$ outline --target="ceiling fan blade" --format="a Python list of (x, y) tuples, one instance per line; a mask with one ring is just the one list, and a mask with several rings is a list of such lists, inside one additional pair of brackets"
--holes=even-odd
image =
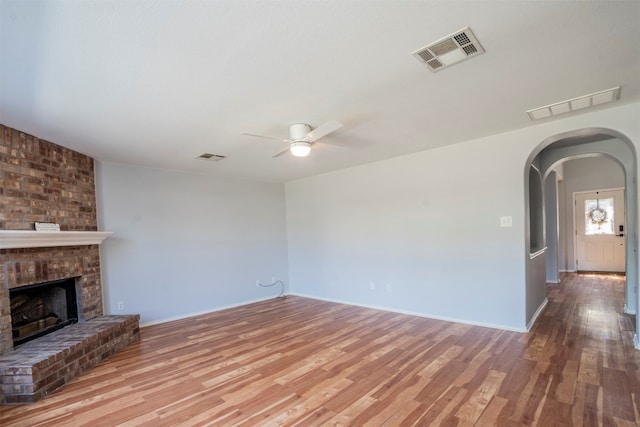
[(243, 135), (261, 138), (275, 140), (287, 143), (292, 142), (288, 139), (275, 137), (260, 135), (244, 132), (242, 132), (241, 135)]
[(333, 120), (323, 124), (317, 128), (313, 130), (307, 134), (306, 138), (309, 142), (313, 142), (321, 138), (338, 129), (343, 126), (340, 122)]
[(288, 147), (285, 149), (280, 151), (274, 155), (273, 154), (272, 158), (276, 158), (282, 156), (284, 154), (285, 154), (290, 151), (290, 148)]

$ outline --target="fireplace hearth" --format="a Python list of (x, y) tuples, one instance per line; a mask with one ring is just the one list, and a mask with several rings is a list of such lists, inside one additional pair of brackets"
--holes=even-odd
[(75, 277), (26, 286), (10, 290), (10, 304), (13, 342), (14, 348), (20, 345), (53, 332), (78, 321), (78, 314)]

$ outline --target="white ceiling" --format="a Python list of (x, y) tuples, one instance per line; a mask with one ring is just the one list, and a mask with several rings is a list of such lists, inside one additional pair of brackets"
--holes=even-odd
[[(527, 117), (526, 110), (621, 85), (620, 104), (640, 101), (640, 1), (300, 1), (247, 1), (233, 0), (199, 1), (43, 1), (1, 0), (0, 119), (2, 123), (87, 154), (100, 160), (275, 182), (284, 181), (428, 149), (535, 124)], [(468, 25), (487, 52), (434, 74), (418, 62), (410, 53)], [(286, 147), (284, 143), (239, 135), (244, 132), (287, 137), (289, 124), (303, 122), (317, 126), (333, 118), (344, 123), (344, 127), (320, 141), (307, 159), (284, 155), (272, 160), (271, 155)], [(229, 156), (215, 163), (194, 158), (205, 152)]]

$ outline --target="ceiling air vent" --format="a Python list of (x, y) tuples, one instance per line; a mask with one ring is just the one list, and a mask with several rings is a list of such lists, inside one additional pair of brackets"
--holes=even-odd
[(484, 53), (484, 50), (468, 26), (452, 34), (413, 52), (411, 54), (433, 72), (439, 71), (450, 66), (474, 56)]
[(195, 158), (205, 160), (212, 161), (220, 161), (226, 158), (226, 156), (215, 154), (208, 153), (204, 153), (200, 155)]
[(526, 111), (531, 120), (537, 120), (584, 109), (594, 107), (599, 105), (618, 101), (620, 96), (620, 85), (613, 88), (589, 94), (537, 108)]

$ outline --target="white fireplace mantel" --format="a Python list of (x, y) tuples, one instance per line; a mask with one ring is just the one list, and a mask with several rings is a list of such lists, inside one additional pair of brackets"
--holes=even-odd
[(45, 247), (70, 246), (92, 245), (99, 244), (108, 237), (114, 233), (111, 232), (95, 231), (39, 231), (17, 230), (0, 230), (0, 249), (28, 248)]

